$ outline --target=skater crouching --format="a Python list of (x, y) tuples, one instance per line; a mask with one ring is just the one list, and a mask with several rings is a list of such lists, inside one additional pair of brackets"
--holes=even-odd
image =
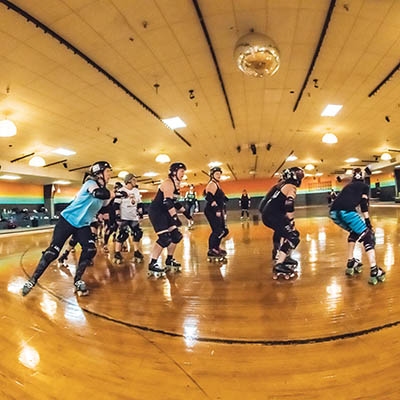
[[(353, 171), (353, 176), (352, 181), (345, 186), (333, 202), (330, 209), (329, 215), (333, 222), (345, 230), (349, 232), (348, 240), (348, 259), (346, 269), (346, 275), (352, 276), (355, 273), (360, 273), (362, 264), (354, 256), (355, 242), (362, 242), (370, 265), (370, 272), (369, 283), (374, 285), (385, 280), (385, 271), (376, 265), (375, 244), (375, 237), (369, 217), (369, 186), (364, 182), (362, 169), (356, 167)], [(364, 218), (363, 220), (356, 210), (359, 206)]]
[(297, 247), (300, 242), (300, 233), (295, 227), (294, 215), (295, 207), (295, 200), (297, 192), (297, 188), (300, 187), (304, 174), (303, 170), (297, 166), (283, 171), (281, 180), (270, 189), (260, 204), (259, 209), (261, 213), (263, 223), (274, 231), (274, 246), (277, 246), (276, 262), (273, 268), (274, 279), (282, 275), (287, 279), (296, 276), (293, 260), (290, 257), (290, 252)]
[(52, 261), (56, 260), (63, 246), (69, 237), (73, 235), (77, 242), (81, 245), (82, 249), (74, 279), (75, 292), (79, 295), (87, 295), (89, 292), (85, 283), (82, 278), (86, 268), (96, 254), (96, 245), (90, 227), (91, 222), (95, 217), (98, 211), (111, 200), (115, 196), (105, 187), (111, 177), (112, 167), (107, 161), (98, 161), (91, 166), (89, 175), (85, 180), (80, 190), (74, 199), (62, 212), (59, 220), (54, 228), (52, 240), (48, 248), (44, 251), (34, 272), (30, 279), (26, 281), (22, 289), (22, 295), (25, 296), (30, 292)]

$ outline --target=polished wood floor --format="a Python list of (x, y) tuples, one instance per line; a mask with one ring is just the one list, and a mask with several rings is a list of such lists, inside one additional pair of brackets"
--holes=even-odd
[(84, 277), (91, 291), (88, 297), (76, 298), (73, 293), (72, 279), (77, 255), (71, 254), (69, 269), (52, 264), (29, 295), (23, 298), (19, 290), (49, 242), (51, 231), (29, 232), (24, 234), (0, 235), (1, 266), (0, 394), (1, 399), (250, 399), (400, 399), (400, 314), (399, 225), (400, 207), (380, 207), (371, 208), (372, 221), (376, 230), (378, 263), (387, 271), (387, 281), (374, 287), (368, 284), (368, 267), (360, 275), (349, 278), (344, 275), (347, 235), (327, 219), (327, 207), (297, 209), (297, 225), (303, 240), (294, 254), (301, 266), (298, 279), (289, 281), (271, 279), (271, 231), (257, 221), (240, 222), (238, 212), (229, 213), (228, 222), (231, 233), (224, 245), (228, 252), (228, 263), (223, 265), (208, 263), (205, 257), (209, 230), (201, 215), (197, 215), (194, 230), (183, 229), (184, 239), (177, 249), (176, 258), (182, 262), (183, 272), (158, 280), (147, 278), (147, 261), (154, 235), (146, 220), (143, 224), (145, 264), (132, 263), (132, 252), (124, 253), (125, 263), (115, 266), (109, 256), (99, 251), (94, 266), (88, 269)]

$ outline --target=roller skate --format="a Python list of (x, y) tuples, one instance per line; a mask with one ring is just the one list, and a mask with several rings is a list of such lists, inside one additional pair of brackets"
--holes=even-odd
[(144, 257), (142, 253), (138, 250), (135, 250), (133, 256), (134, 254), (134, 257), (135, 261), (139, 263), (143, 261), (144, 259)]
[(123, 258), (120, 252), (115, 252), (114, 256), (113, 261), (115, 264), (121, 264), (123, 260)]
[(82, 296), (86, 296), (89, 294), (89, 290), (87, 288), (86, 284), (83, 280), (79, 280), (74, 283), (75, 288), (75, 292), (79, 297)]
[(296, 275), (295, 271), (284, 263), (277, 263), (273, 268), (273, 279), (276, 280), (282, 277), (286, 280), (288, 280), (295, 277)]
[(164, 263), (166, 264), (165, 267), (166, 272), (170, 272), (168, 271), (175, 272), (181, 272), (182, 268), (181, 269), (181, 264), (178, 262), (173, 258), (167, 258), (166, 262)]
[(380, 282), (384, 282), (385, 280), (385, 276), (386, 274), (384, 270), (377, 266), (375, 266), (371, 268), (370, 273), (370, 277), (368, 283), (374, 285), (375, 285)]
[(349, 260), (348, 260), (346, 269), (345, 274), (348, 276), (352, 276), (355, 274), (353, 273), (360, 274), (362, 271), (362, 267), (363, 265), (360, 260), (356, 259), (357, 258), (353, 258)]
[(194, 223), (193, 219), (189, 219), (191, 220), (188, 220), (188, 230), (194, 229), (193, 228)]
[(33, 288), (35, 286), (35, 282), (34, 282), (31, 280), (27, 280), (23, 286), (21, 292), (22, 292), (22, 296), (26, 296)]
[(147, 276), (148, 274), (148, 277), (152, 277), (153, 276), (158, 279), (166, 276), (166, 272), (164, 268), (160, 267), (157, 263), (153, 264), (149, 264)]
[(207, 261), (212, 262), (220, 262), (224, 263), (227, 262), (225, 255), (221, 254), (222, 253), (218, 250), (212, 249), (208, 251), (207, 256)]
[(57, 261), (58, 267), (68, 267), (67, 261), (69, 253), (69, 252), (67, 249), (58, 259)]

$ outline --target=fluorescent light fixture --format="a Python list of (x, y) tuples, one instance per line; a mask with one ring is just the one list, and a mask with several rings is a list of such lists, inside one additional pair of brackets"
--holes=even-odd
[(382, 173), (382, 170), (374, 170), (376, 171), (372, 171), (371, 174), (373, 175)]
[(175, 129), (179, 128), (186, 127), (186, 124), (178, 117), (171, 117), (173, 118), (162, 119), (163, 122), (171, 129)]
[(47, 164), (46, 163), (45, 161), (42, 157), (38, 156), (33, 156), (29, 161), (29, 165), (33, 167), (42, 167)]
[(8, 137), (15, 136), (17, 132), (17, 129), (15, 124), (11, 121), (7, 119), (0, 121), (0, 137)]
[(155, 172), (149, 171), (150, 172), (146, 172), (142, 175), (145, 177), (154, 177), (159, 175), (159, 174)]
[(208, 165), (208, 166), (210, 169), (214, 167), (217, 167), (222, 165), (222, 162), (216, 161), (212, 161), (214, 162), (210, 162)]
[(343, 106), (342, 105), (338, 105), (328, 104), (323, 111), (322, 110), (321, 116), (326, 117), (331, 117), (336, 116), (336, 114), (340, 111)]
[(6, 175), (2, 175), (1, 174), (0, 179), (9, 180), (16, 180), (21, 179), (21, 177), (16, 175), (12, 175), (4, 174)]
[(74, 151), (62, 148), (58, 148), (52, 151), (52, 152), (60, 155), (67, 156), (74, 155), (77, 153)]
[(380, 156), (381, 160), (385, 161), (389, 161), (393, 158), (391, 156), (388, 152), (384, 152), (383, 154), (382, 152), (381, 158)]
[(291, 155), (287, 157), (286, 161), (288, 162), (297, 160), (299, 158), (293, 154), (291, 154)]
[(56, 180), (58, 181), (54, 181), (53, 184), (64, 185), (68, 185), (72, 183), (70, 181), (62, 180)]
[(345, 160), (346, 163), (351, 163), (359, 161), (359, 159), (354, 157), (351, 157)]
[(155, 161), (159, 163), (167, 163), (171, 161), (169, 156), (166, 154), (160, 154), (156, 157)]
[(322, 142), (328, 144), (334, 144), (338, 142), (337, 136), (332, 133), (326, 133), (322, 138)]

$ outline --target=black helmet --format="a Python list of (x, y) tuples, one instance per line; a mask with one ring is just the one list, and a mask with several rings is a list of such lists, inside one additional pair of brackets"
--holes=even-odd
[(301, 184), (302, 180), (304, 177), (304, 172), (302, 168), (296, 167), (292, 167), (288, 169), (285, 169), (282, 173), (282, 178), (285, 182), (295, 184), (298, 188)]
[(90, 170), (90, 174), (93, 176), (97, 175), (98, 174), (108, 168), (112, 170), (112, 168), (110, 164), (106, 161), (97, 161), (91, 166)]
[(353, 180), (358, 180), (362, 181), (364, 179), (362, 169), (357, 167), (358, 168), (354, 168), (352, 173), (353, 177)]
[(211, 178), (213, 178), (215, 173), (218, 172), (222, 173), (222, 169), (218, 166), (215, 166), (210, 169), (210, 173), (209, 174)]
[(169, 168), (169, 176), (174, 176), (179, 169), (184, 169), (186, 171), (187, 168), (186, 167), (184, 163), (180, 162), (174, 162), (176, 163), (172, 163)]
[(134, 174), (130, 173), (129, 172), (126, 176), (125, 174), (124, 181), (125, 185), (129, 183), (130, 182), (132, 181), (130, 180), (136, 179), (136, 176)]

